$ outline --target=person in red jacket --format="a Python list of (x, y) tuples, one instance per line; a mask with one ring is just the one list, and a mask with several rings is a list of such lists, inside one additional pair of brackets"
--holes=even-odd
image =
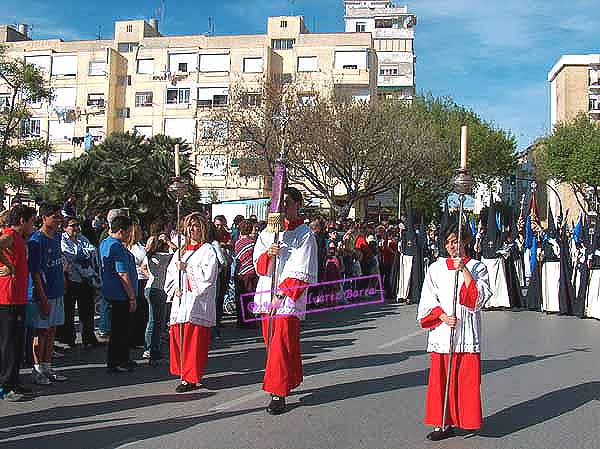
[[(252, 312), (263, 315), (262, 326), (263, 335), (268, 350), (263, 389), (272, 396), (266, 412), (275, 415), (285, 412), (285, 397), (302, 382), (303, 376), (300, 346), (300, 320), (304, 318), (306, 307), (307, 286), (317, 282), (318, 269), (316, 240), (310, 229), (298, 215), (298, 209), (302, 203), (302, 195), (296, 188), (288, 187), (285, 191), (284, 203), (285, 207), (285, 231), (279, 233), (277, 242), (274, 233), (264, 229), (259, 235), (254, 250), (253, 259), (259, 279)], [(277, 285), (275, 295), (271, 291), (273, 268), (273, 261), (276, 256)]]
[(33, 208), (23, 205), (15, 205), (8, 214), (7, 226), (2, 229), (0, 235), (0, 398), (12, 401), (20, 401), (33, 392), (19, 383), (19, 370), (23, 352), (25, 331), (24, 327), (28, 285), (28, 271), (26, 245), (26, 241), (33, 232), (36, 212)]

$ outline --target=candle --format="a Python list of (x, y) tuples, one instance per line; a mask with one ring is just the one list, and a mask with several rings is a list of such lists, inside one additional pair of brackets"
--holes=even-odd
[(467, 168), (467, 126), (462, 126), (461, 129), (461, 157), (460, 168), (464, 170)]
[(175, 157), (174, 155), (175, 161), (175, 176), (178, 177), (180, 176), (180, 167), (179, 148), (179, 144), (175, 144)]

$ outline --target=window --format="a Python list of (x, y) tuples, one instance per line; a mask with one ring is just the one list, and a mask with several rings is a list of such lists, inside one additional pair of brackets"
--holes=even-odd
[(241, 98), (241, 102), (243, 107), (259, 107), (261, 104), (262, 98), (260, 93), (244, 93)]
[(135, 132), (147, 138), (151, 138), (153, 136), (152, 127), (153, 126), (145, 125), (138, 125), (134, 126), (134, 132)]
[(303, 105), (308, 106), (312, 106), (315, 104), (316, 96), (315, 94), (309, 93), (307, 94), (303, 94), (299, 95), (299, 100)]
[(53, 77), (58, 75), (65, 76), (76, 76), (77, 72), (77, 55), (65, 55), (63, 56), (54, 56), (52, 62), (52, 69), (51, 73)]
[(334, 65), (335, 69), (356, 69), (365, 70), (367, 67), (367, 52), (364, 50), (360, 51), (335, 51), (335, 60)]
[(87, 127), (86, 128), (86, 134), (90, 134), (93, 138), (93, 142), (98, 142), (102, 140), (102, 138), (105, 134), (102, 126), (89, 126)]
[(55, 120), (51, 120), (49, 123), (49, 141), (70, 141), (74, 136), (75, 122), (67, 122)]
[(317, 58), (316, 56), (302, 57), (298, 57), (298, 66), (297, 68), (298, 72), (313, 72), (318, 71)]
[(357, 22), (356, 25), (356, 32), (365, 32), (366, 30), (366, 23), (364, 22)]
[(60, 88), (53, 88), (53, 95), (54, 97), (52, 101), (53, 106), (65, 107), (69, 107), (74, 108), (76, 105), (76, 87), (62, 87)]
[(135, 97), (135, 106), (138, 107), (151, 107), (153, 104), (153, 94), (152, 90), (147, 92), (136, 92)]
[(154, 59), (141, 59), (137, 61), (137, 73), (140, 74), (153, 74), (154, 70)]
[(41, 134), (41, 119), (23, 119), (21, 122), (21, 132), (20, 134), (22, 138), (39, 138)]
[(126, 32), (131, 32), (133, 31), (133, 27), (132, 24), (130, 24), (126, 26)]
[(226, 171), (227, 167), (225, 155), (199, 155), (199, 170), (201, 175), (208, 177), (219, 176), (221, 177), (226, 176)]
[(375, 28), (379, 29), (384, 28), (392, 28), (393, 22), (393, 20), (391, 19), (376, 19), (375, 22)]
[(106, 64), (103, 60), (100, 60), (96, 61), (90, 61), (89, 64), (88, 75), (91, 76), (101, 76), (105, 75), (106, 71)]
[(379, 75), (382, 76), (398, 76), (398, 67), (396, 66), (382, 66), (379, 71)]
[(171, 88), (167, 90), (167, 104), (190, 104), (190, 88)]
[(4, 94), (0, 95), (0, 110), (5, 108), (10, 106), (10, 95), (6, 94), (7, 95)]
[(229, 72), (230, 68), (230, 54), (201, 54), (200, 57), (200, 72)]
[(243, 71), (246, 73), (263, 73), (263, 57), (253, 57), (251, 58), (243, 58)]
[(104, 93), (89, 93), (87, 99), (87, 106), (92, 107), (94, 107), (103, 108), (105, 105)]
[(196, 125), (196, 119), (192, 118), (166, 118), (164, 128), (164, 134), (169, 136), (173, 138), (180, 138), (190, 143), (194, 143), (195, 139)]
[(118, 51), (122, 53), (126, 53), (135, 51), (138, 48), (139, 44), (138, 42), (123, 42), (118, 44)]
[(287, 28), (288, 22), (287, 24), (287, 20), (281, 20), (280, 23), (280, 28)]
[(198, 107), (215, 107), (226, 106), (228, 103), (228, 99), (229, 93), (228, 88), (218, 87), (202, 88), (198, 88)]
[(194, 72), (197, 70), (198, 60), (198, 53), (174, 53), (168, 55), (168, 71), (171, 73), (182, 72), (186, 73), (190, 72)]
[(204, 121), (201, 126), (200, 135), (200, 139), (215, 140), (222, 140), (228, 137), (227, 128), (225, 123), (221, 121)]
[(271, 47), (275, 50), (285, 50), (292, 49), (295, 43), (295, 39), (272, 39)]
[(25, 56), (25, 62), (34, 66), (46, 74), (50, 73), (51, 63), (51, 56)]
[(126, 108), (121, 108), (117, 109), (117, 116), (120, 118), (129, 118), (130, 116), (130, 108), (128, 107), (124, 107)]

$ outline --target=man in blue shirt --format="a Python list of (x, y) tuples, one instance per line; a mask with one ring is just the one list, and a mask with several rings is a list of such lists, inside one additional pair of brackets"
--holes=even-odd
[(111, 323), (112, 327), (108, 346), (107, 361), (108, 371), (114, 373), (126, 371), (132, 371), (135, 367), (135, 362), (129, 359), (129, 332), (130, 314), (134, 313), (136, 309), (137, 283), (137, 272), (134, 257), (121, 242), (127, 240), (132, 228), (132, 222), (130, 218), (125, 216), (117, 216), (110, 223), (110, 232), (108, 237), (101, 242), (100, 247), (103, 286), (102, 291), (104, 298), (111, 303)]
[(28, 263), (33, 286), (32, 301), (29, 305), (29, 314), (31, 318), (31, 325), (34, 330), (33, 350), (34, 364), (32, 375), (34, 383), (41, 385), (47, 385), (54, 381), (66, 381), (66, 377), (54, 372), (51, 367), (51, 359), (53, 351), (56, 328), (64, 323), (64, 273), (59, 230), (63, 219), (60, 206), (52, 204), (42, 204), (39, 211), (42, 221), (42, 226), (30, 238), (28, 245)]

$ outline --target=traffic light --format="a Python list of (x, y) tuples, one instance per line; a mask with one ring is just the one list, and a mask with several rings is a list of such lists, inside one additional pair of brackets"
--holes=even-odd
[(509, 180), (510, 180), (510, 184), (511, 186), (515, 186), (516, 184), (516, 175), (510, 175)]

